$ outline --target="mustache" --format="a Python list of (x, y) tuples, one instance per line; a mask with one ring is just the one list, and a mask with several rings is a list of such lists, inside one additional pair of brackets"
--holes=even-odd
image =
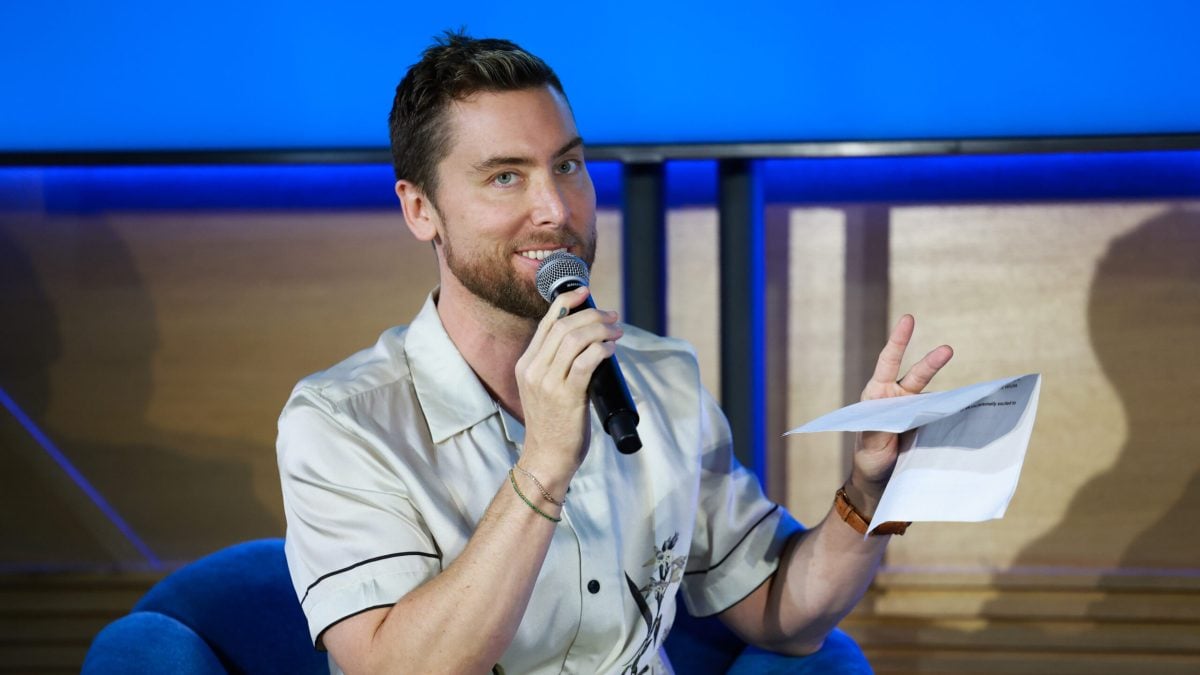
[(572, 234), (564, 234), (564, 236), (549, 238), (536, 238), (515, 243), (512, 247), (514, 251), (527, 250), (532, 248), (543, 249), (572, 248), (583, 248), (586, 242), (582, 239)]

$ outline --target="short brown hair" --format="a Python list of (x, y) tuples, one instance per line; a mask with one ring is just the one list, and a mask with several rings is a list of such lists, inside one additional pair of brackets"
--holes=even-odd
[(423, 52), (421, 60), (410, 68), (397, 87), (389, 119), (390, 141), (396, 180), (409, 180), (432, 200), (437, 187), (437, 165), (449, 150), (450, 139), (444, 116), (451, 102), (464, 99), (478, 92), (512, 91), (551, 85), (565, 98), (565, 93), (556, 74), (544, 61), (510, 41), (499, 39), (474, 39), (460, 31), (447, 31)]

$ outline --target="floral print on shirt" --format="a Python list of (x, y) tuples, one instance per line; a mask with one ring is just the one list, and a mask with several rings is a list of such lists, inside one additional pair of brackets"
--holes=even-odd
[[(653, 556), (641, 566), (652, 568), (648, 582), (640, 587), (626, 572), (627, 585), (647, 627), (646, 636), (631, 660), (623, 666), (622, 675), (642, 675), (650, 671), (650, 663), (641, 663), (648, 653), (653, 655), (659, 644), (663, 603), (671, 586), (681, 581), (687, 560), (687, 555), (676, 555), (674, 550), (679, 538), (677, 531), (656, 548)], [(654, 603), (654, 609), (649, 605), (652, 598)]]

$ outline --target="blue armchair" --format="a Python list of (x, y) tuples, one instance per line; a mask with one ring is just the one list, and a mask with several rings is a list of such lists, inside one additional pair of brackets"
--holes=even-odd
[(183, 675), (224, 675), (234, 673), (328, 674), (327, 655), (314, 649), (287, 570), (282, 539), (244, 542), (211, 554), (182, 568), (153, 586), (128, 614), (105, 627), (92, 642), (81, 671), (88, 675), (108, 675), (144, 673), (169, 673)]
[[(305, 621), (291, 585), (280, 539), (245, 542), (212, 554), (175, 572), (151, 588), (129, 614), (108, 625), (94, 639), (82, 668), (83, 675), (128, 675), (140, 673), (170, 673), (180, 675), (210, 675), (276, 673), (292, 675), (328, 674), (327, 656), (311, 646)], [(837, 630), (818, 653), (804, 658), (789, 658), (745, 646), (715, 619), (696, 620), (681, 611), (665, 645), (676, 671), (682, 675), (826, 673), (848, 675), (872, 673), (857, 645), (845, 634)]]

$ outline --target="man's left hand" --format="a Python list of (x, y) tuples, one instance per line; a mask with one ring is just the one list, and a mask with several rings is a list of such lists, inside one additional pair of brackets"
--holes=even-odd
[[(789, 654), (810, 654), (818, 649), (827, 635), (861, 598), (874, 575), (885, 550), (888, 537), (865, 538), (851, 527), (838, 522), (838, 513), (833, 510), (818, 527), (792, 535), (770, 583), (763, 585), (720, 614), (721, 619), (744, 639), (766, 649)], [(862, 400), (881, 399), (920, 393), (954, 354), (945, 344), (934, 349), (898, 379), (902, 359), (914, 331), (914, 318), (907, 314), (900, 319), (879, 356), (873, 375), (862, 392)], [(849, 501), (869, 520), (898, 459), (900, 440), (897, 434), (882, 432), (864, 432), (858, 437), (851, 476), (845, 487)]]
[[(932, 350), (900, 377), (899, 373), (904, 355), (915, 328), (915, 319), (907, 314), (900, 318), (879, 356), (873, 375), (862, 392), (862, 401), (917, 394), (923, 391), (940, 369), (946, 365), (953, 356), (953, 350), (946, 344)], [(864, 507), (872, 511), (895, 466), (900, 448), (900, 440), (897, 434), (886, 432), (862, 432), (859, 437), (854, 454), (852, 474), (847, 488), (853, 498), (855, 492), (860, 493)]]

